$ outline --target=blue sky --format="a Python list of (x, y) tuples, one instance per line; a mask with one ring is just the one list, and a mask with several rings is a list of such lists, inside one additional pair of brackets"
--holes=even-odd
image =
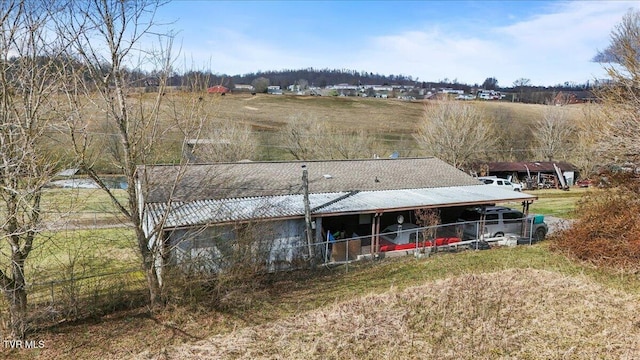
[(568, 81), (579, 83), (605, 77), (601, 66), (590, 61), (597, 51), (608, 46), (610, 32), (630, 8), (640, 8), (638, 1), (310, 1), (197, 1), (175, 0), (160, 9), (156, 20), (168, 22), (177, 34), (175, 47), (181, 51), (176, 68), (210, 70), (215, 73), (232, 75), (271, 70), (314, 68), (346, 69), (384, 74), (409, 75), (422, 81), (455, 80), (467, 84), (481, 83), (488, 77), (496, 77), (500, 86), (511, 86), (516, 79), (529, 78), (532, 85), (554, 85)]

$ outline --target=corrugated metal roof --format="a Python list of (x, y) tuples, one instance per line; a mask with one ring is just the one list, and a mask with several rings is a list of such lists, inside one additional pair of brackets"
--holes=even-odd
[(552, 164), (556, 164), (562, 171), (577, 171), (577, 168), (572, 164), (566, 162), (540, 161), (538, 162), (495, 162), (487, 163), (489, 169), (489, 173), (498, 172), (526, 172), (528, 167), (530, 172), (556, 172)]
[[(179, 227), (195, 225), (243, 221), (258, 219), (272, 219), (304, 216), (303, 195), (281, 195), (275, 196), (242, 198), (214, 200), (203, 200), (190, 202), (158, 203), (152, 203), (146, 204), (146, 210), (154, 223), (159, 223), (164, 213), (170, 208), (164, 227)], [(347, 193), (328, 193), (324, 194), (310, 194), (310, 203), (319, 205), (329, 202)]]
[[(318, 209), (311, 214), (315, 216), (329, 216), (333, 214), (356, 213), (367, 213), (405, 209), (493, 203), (511, 201), (535, 200), (535, 196), (488, 185), (471, 185), (437, 188), (403, 189), (376, 191), (344, 192), (309, 194), (310, 207)], [(170, 206), (171, 210), (167, 217), (165, 228), (182, 227), (198, 225), (239, 221), (247, 221), (253, 219), (275, 219), (279, 218), (304, 217), (303, 195), (286, 195), (198, 201), (174, 203), (170, 205), (163, 203), (147, 203), (147, 211), (154, 223), (158, 223), (164, 213)]]

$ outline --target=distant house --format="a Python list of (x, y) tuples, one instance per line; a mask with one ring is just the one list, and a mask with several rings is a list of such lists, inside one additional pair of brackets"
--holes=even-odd
[(267, 91), (268, 94), (277, 95), (282, 95), (283, 93), (283, 92), (280, 86), (276, 85), (271, 85), (273, 86), (268, 86)]
[(234, 86), (234, 90), (240, 91), (251, 92), (255, 90), (253, 86), (249, 84), (235, 84)]
[(217, 85), (208, 88), (207, 91), (210, 94), (218, 94), (223, 95), (229, 92), (229, 89), (226, 87), (221, 85)]
[[(306, 238), (305, 208), (307, 208), (311, 224), (313, 244), (321, 244), (325, 239), (326, 231), (340, 230), (352, 237), (356, 234), (360, 236), (359, 240), (349, 245), (350, 258), (360, 255), (377, 253), (378, 240), (382, 230), (405, 219), (406, 223), (416, 223), (415, 210), (437, 208), (444, 222), (455, 222), (466, 207), (513, 201), (530, 203), (537, 198), (531, 195), (482, 184), (476, 179), (436, 158), (413, 158), (409, 159), (379, 159), (328, 161), (246, 162), (175, 166), (142, 166), (138, 168), (136, 186), (141, 189), (139, 201), (144, 207), (143, 223), (152, 245), (165, 248), (165, 254), (158, 266), (186, 263), (197, 259), (209, 269), (219, 269), (214, 260), (220, 258), (246, 227), (239, 225), (257, 223), (270, 227), (268, 231), (261, 232), (261, 239), (270, 245), (265, 262), (271, 270), (294, 268), (308, 259), (310, 246)], [(308, 203), (305, 207), (303, 171), (308, 171)], [(313, 245), (318, 260), (327, 258), (322, 254), (324, 246)]]
[(450, 94), (460, 95), (464, 94), (464, 90), (455, 89), (451, 88), (439, 88), (438, 91), (439, 93), (443, 93)]
[(506, 96), (498, 91), (492, 90), (478, 90), (476, 94), (477, 99), (490, 100), (500, 100), (502, 99)]
[(597, 101), (593, 94), (589, 91), (564, 92), (561, 91), (556, 94), (552, 100), (553, 104), (558, 106), (591, 102)]

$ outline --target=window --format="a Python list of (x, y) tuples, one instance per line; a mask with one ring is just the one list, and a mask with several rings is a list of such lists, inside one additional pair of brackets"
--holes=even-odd
[(494, 225), (498, 224), (498, 221), (499, 215), (496, 213), (492, 214), (487, 214), (486, 217), (486, 224), (489, 225)]
[(506, 220), (519, 220), (523, 218), (524, 217), (523, 213), (516, 211), (511, 211), (507, 212), (504, 212), (503, 215), (503, 219)]
[(497, 182), (498, 185), (503, 185), (503, 181), (499, 180)]

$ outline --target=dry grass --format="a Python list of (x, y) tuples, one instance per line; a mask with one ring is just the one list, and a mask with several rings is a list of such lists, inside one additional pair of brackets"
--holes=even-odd
[(136, 357), (140, 359), (271, 359), (294, 358), (329, 359), (404, 359), (427, 358), (456, 359), (491, 359), (504, 358), (535, 359), (640, 358), (640, 318), (636, 311), (640, 303), (639, 297), (607, 289), (582, 277), (568, 277), (552, 272), (527, 269), (512, 269), (488, 274), (459, 276), (400, 291), (392, 290), (383, 294), (371, 295), (337, 304), (264, 325), (249, 327), (193, 343), (169, 348), (148, 350)]
[(632, 182), (629, 187), (625, 186), (589, 191), (578, 204), (575, 212), (576, 220), (574, 226), (564, 230), (553, 237), (552, 248), (576, 259), (601, 266), (626, 269), (636, 271), (640, 268), (640, 202), (638, 198), (640, 194), (640, 189)]
[[(226, 123), (230, 122), (250, 125), (253, 130), (260, 133), (260, 157), (253, 160), (288, 160), (287, 154), (282, 150), (274, 133), (280, 130), (293, 118), (308, 115), (320, 120), (326, 120), (331, 127), (353, 130), (363, 130), (378, 140), (389, 154), (397, 149), (401, 156), (416, 156), (425, 155), (418, 150), (413, 136), (424, 113), (424, 104), (420, 101), (407, 102), (394, 99), (380, 99), (353, 97), (280, 96), (261, 94), (254, 96), (247, 94), (232, 94), (222, 97), (205, 94), (179, 93), (167, 93), (161, 109), (163, 127), (175, 126), (176, 119), (185, 119), (189, 117), (190, 104), (196, 101), (202, 106), (200, 111), (207, 116), (208, 121)], [(510, 136), (510, 146), (517, 150), (528, 146), (530, 139), (530, 127), (542, 114), (543, 105), (535, 105), (503, 102), (473, 101), (474, 105), (479, 107), (501, 132), (501, 136)], [(101, 171), (110, 172), (117, 170), (103, 154), (111, 148), (108, 135), (115, 131), (105, 126), (103, 115), (88, 104), (85, 115), (90, 121), (89, 131), (96, 133), (90, 144), (96, 155), (96, 165)], [(162, 147), (157, 147), (156, 161), (167, 163), (175, 161), (181, 157), (181, 134), (175, 129), (163, 134)], [(50, 152), (67, 154), (68, 149), (55, 141), (51, 144)], [(131, 99), (133, 103), (139, 100), (144, 104), (152, 100), (153, 94), (143, 94)], [(582, 105), (567, 106), (573, 116), (581, 116)], [(68, 141), (65, 137), (56, 140), (62, 142)]]
[[(573, 346), (577, 347), (568, 352), (568, 359), (612, 343), (611, 358), (624, 358), (625, 346), (632, 346), (638, 335), (630, 324), (638, 320), (632, 309), (639, 305), (640, 279), (634, 274), (615, 272), (573, 263), (561, 255), (548, 251), (546, 242), (539, 245), (455, 253), (443, 253), (424, 259), (406, 257), (350, 264), (348, 268), (320, 269), (314, 273), (302, 271), (274, 274), (245, 291), (240, 285), (225, 296), (223, 308), (211, 298), (209, 289), (185, 286), (183, 296), (191, 298), (191, 303), (170, 305), (166, 310), (152, 314), (144, 307), (118, 311), (77, 322), (64, 322), (30, 335), (29, 340), (43, 340), (46, 348), (39, 350), (22, 350), (0, 353), (13, 359), (64, 359), (183, 358), (300, 358), (306, 356), (312, 358), (470, 358), (477, 354), (479, 358), (560, 358)], [(594, 350), (592, 358), (606, 358), (604, 350)], [(541, 346), (540, 355), (529, 353), (534, 346)], [(621, 340), (625, 330), (630, 340)], [(250, 341), (246, 353), (241, 348)], [(584, 325), (587, 329), (569, 330)], [(133, 297), (122, 301), (135, 301)]]

